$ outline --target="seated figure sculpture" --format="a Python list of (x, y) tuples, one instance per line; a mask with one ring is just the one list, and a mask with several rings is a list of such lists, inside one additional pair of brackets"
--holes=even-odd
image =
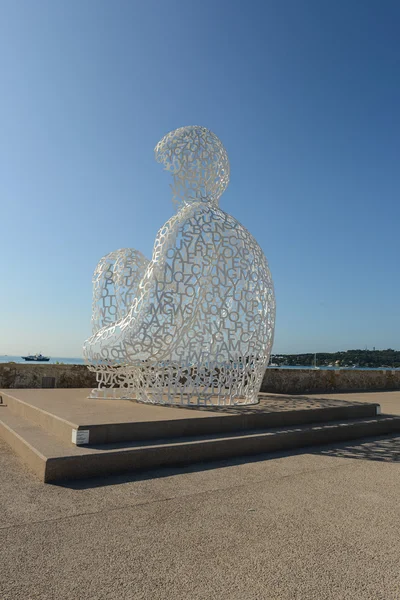
[(273, 285), (267, 261), (260, 247), (253, 237), (239, 222), (219, 208), (219, 200), (228, 185), (230, 168), (226, 151), (217, 136), (203, 126), (188, 126), (170, 132), (155, 147), (155, 157), (173, 176), (173, 200), (177, 205), (177, 213), (158, 231), (151, 261), (134, 249), (119, 249), (101, 259), (94, 273), (93, 286), (92, 336), (84, 343), (84, 357), (90, 369), (97, 373), (98, 388), (92, 391), (91, 398), (134, 398), (140, 401), (166, 404), (231, 406), (257, 403), (259, 391), (272, 346), (275, 320), (275, 301)]

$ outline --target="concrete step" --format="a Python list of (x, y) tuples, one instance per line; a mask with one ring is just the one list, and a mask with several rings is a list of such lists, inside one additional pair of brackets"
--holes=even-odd
[(220, 408), (204, 409), (158, 406), (122, 400), (97, 400), (86, 398), (90, 390), (5, 390), (1, 391), (4, 401), (13, 413), (39, 426), (67, 443), (72, 441), (77, 432), (86, 433), (90, 445), (159, 439), (172, 439), (186, 436), (219, 434), (256, 429), (280, 427), (372, 417), (379, 413), (379, 403), (354, 403), (337, 399), (325, 401), (320, 399), (276, 397), (260, 394), (260, 405), (226, 409)]
[(7, 407), (2, 407), (0, 414), (0, 435), (44, 482), (102, 476), (131, 471), (177, 465), (300, 448), (387, 434), (400, 431), (400, 417), (374, 417), (334, 422), (214, 435), (179, 438), (172, 440), (161, 439), (157, 440), (93, 446), (76, 446), (63, 442), (40, 427), (15, 414)]

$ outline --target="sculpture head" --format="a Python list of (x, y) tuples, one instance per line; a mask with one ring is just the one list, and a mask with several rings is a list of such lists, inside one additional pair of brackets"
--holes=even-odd
[(207, 128), (200, 126), (187, 126), (176, 129), (164, 136), (157, 145), (155, 149), (155, 157), (157, 161), (163, 164), (166, 170), (170, 171), (174, 179), (173, 188), (173, 200), (180, 205), (185, 205), (197, 202), (203, 202), (218, 205), (219, 198), (228, 186), (230, 169), (228, 157), (226, 151), (218, 137)]

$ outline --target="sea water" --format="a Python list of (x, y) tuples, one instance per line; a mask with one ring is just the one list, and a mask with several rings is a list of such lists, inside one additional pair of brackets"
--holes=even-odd
[[(38, 364), (54, 364), (58, 363), (67, 364), (73, 364), (80, 365), (85, 364), (83, 359), (79, 357), (72, 358), (70, 357), (50, 357), (50, 361), (42, 362), (38, 362)], [(379, 368), (359, 367), (333, 367), (321, 366), (316, 370), (400, 370), (398, 369), (383, 367)], [(22, 363), (31, 364), (36, 364), (32, 361), (24, 361), (21, 356), (5, 355), (0, 355), (0, 363), (12, 362), (22, 364)], [(315, 370), (314, 367), (309, 366), (293, 366), (271, 367), (267, 368), (292, 369), (306, 369)]]
[[(49, 361), (42, 362), (38, 360), (38, 364), (53, 364), (57, 363), (70, 364), (84, 364), (83, 358), (55, 357), (51, 357)], [(21, 356), (4, 355), (0, 355), (0, 363), (12, 362), (16, 363), (37, 364), (33, 361), (27, 361), (23, 360)]]

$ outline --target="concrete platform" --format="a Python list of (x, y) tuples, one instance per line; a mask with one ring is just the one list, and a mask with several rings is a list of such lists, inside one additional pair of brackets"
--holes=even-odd
[(170, 407), (140, 404), (133, 401), (99, 400), (87, 399), (89, 390), (13, 390), (1, 391), (4, 403), (0, 408), (0, 435), (43, 481), (83, 478), (162, 466), (182, 464), (276, 451), (361, 438), (368, 436), (400, 432), (400, 416), (380, 416), (379, 404), (372, 402), (357, 402), (347, 399), (262, 395), (259, 405), (234, 409), (203, 409)]
[(67, 443), (71, 443), (74, 431), (89, 431), (89, 444), (105, 444), (117, 442), (134, 441), (222, 433), (246, 430), (307, 424), (362, 417), (376, 416), (378, 404), (372, 402), (367, 404), (344, 399), (326, 399), (297, 396), (284, 396), (260, 394), (260, 403), (249, 407), (223, 408), (172, 407), (138, 403), (130, 400), (101, 400), (88, 398), (89, 389), (18, 389), (0, 391), (4, 401), (12, 413), (40, 426)]

